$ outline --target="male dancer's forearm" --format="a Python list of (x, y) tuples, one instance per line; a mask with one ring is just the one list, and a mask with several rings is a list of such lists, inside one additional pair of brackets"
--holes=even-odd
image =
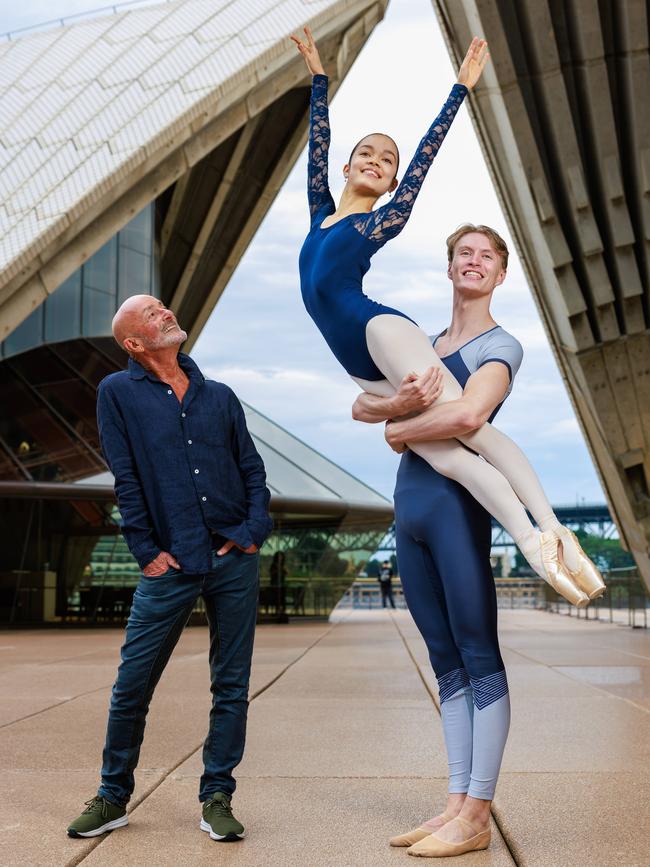
[(394, 397), (388, 398), (375, 395), (364, 392), (357, 397), (352, 408), (352, 416), (354, 420), (369, 423), (375, 423), (384, 422), (398, 414), (398, 409), (397, 402)]
[(490, 415), (479, 411), (464, 399), (460, 399), (435, 406), (410, 419), (392, 423), (387, 427), (386, 438), (391, 443), (414, 443), (448, 439), (467, 434), (481, 426)]

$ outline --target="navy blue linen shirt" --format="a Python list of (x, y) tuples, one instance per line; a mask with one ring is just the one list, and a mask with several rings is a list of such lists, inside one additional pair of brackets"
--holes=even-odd
[(212, 533), (234, 540), (240, 547), (260, 546), (273, 528), (268, 511), (270, 497), (263, 463), (249, 434), (240, 402), (228, 385), (205, 379), (191, 357), (179, 352), (178, 361), (190, 384), (181, 404), (171, 388), (131, 358), (127, 369), (107, 376), (97, 387), (97, 419), (102, 450), (115, 479), (115, 489), (122, 520), (122, 532), (133, 555), (142, 569), (163, 550), (172, 554), (189, 575), (210, 572)]

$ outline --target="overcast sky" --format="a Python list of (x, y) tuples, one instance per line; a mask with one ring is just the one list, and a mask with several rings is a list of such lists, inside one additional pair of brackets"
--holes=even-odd
[[(384, 443), (381, 427), (352, 422), (350, 408), (357, 390), (332, 355), (301, 304), (297, 266), (298, 254), (309, 224), (306, 197), (306, 161), (304, 153), (275, 201), (192, 352), (205, 373), (232, 386), (240, 397), (385, 495), (391, 496), (397, 459)], [(445, 99), (455, 78), (430, 0), (391, 0), (385, 20), (376, 28), (331, 105), (332, 142), (329, 173), (335, 200), (342, 190), (342, 169), (352, 145), (368, 132), (384, 131), (397, 139), (404, 166)], [(441, 331), (450, 321), (451, 286), (446, 276), (445, 237), (464, 221), (492, 225), (512, 243), (465, 106), (455, 120), (403, 233), (377, 253), (364, 285), (368, 295), (405, 311), (430, 333)], [(554, 504), (604, 500), (603, 495), (516, 254), (511, 256), (507, 281), (494, 293), (493, 316), (522, 342), (526, 354), (513, 393), (498, 416), (497, 424), (527, 452)], [(25, 0), (10, 11), (4, 2), (0, 13), (1, 32), (103, 5), (81, 0)]]

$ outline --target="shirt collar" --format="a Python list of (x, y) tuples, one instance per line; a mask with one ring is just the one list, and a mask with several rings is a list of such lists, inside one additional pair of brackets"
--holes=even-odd
[[(194, 361), (188, 355), (179, 352), (178, 357), (179, 365), (191, 381), (196, 380), (198, 385), (205, 381), (203, 375)], [(159, 378), (154, 374), (146, 369), (141, 364), (131, 357), (129, 357), (128, 364), (129, 375), (131, 379), (140, 380), (146, 377), (153, 382), (160, 382)]]

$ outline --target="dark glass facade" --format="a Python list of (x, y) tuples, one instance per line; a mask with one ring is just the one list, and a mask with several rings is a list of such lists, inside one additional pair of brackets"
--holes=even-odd
[(46, 343), (58, 342), (79, 337), (93, 337), (110, 336), (112, 318), (120, 304), (129, 296), (136, 294), (148, 294), (159, 297), (159, 265), (156, 249), (154, 226), (154, 204), (150, 204), (126, 225), (58, 288), (16, 329), (0, 345), (0, 358), (7, 358)]

